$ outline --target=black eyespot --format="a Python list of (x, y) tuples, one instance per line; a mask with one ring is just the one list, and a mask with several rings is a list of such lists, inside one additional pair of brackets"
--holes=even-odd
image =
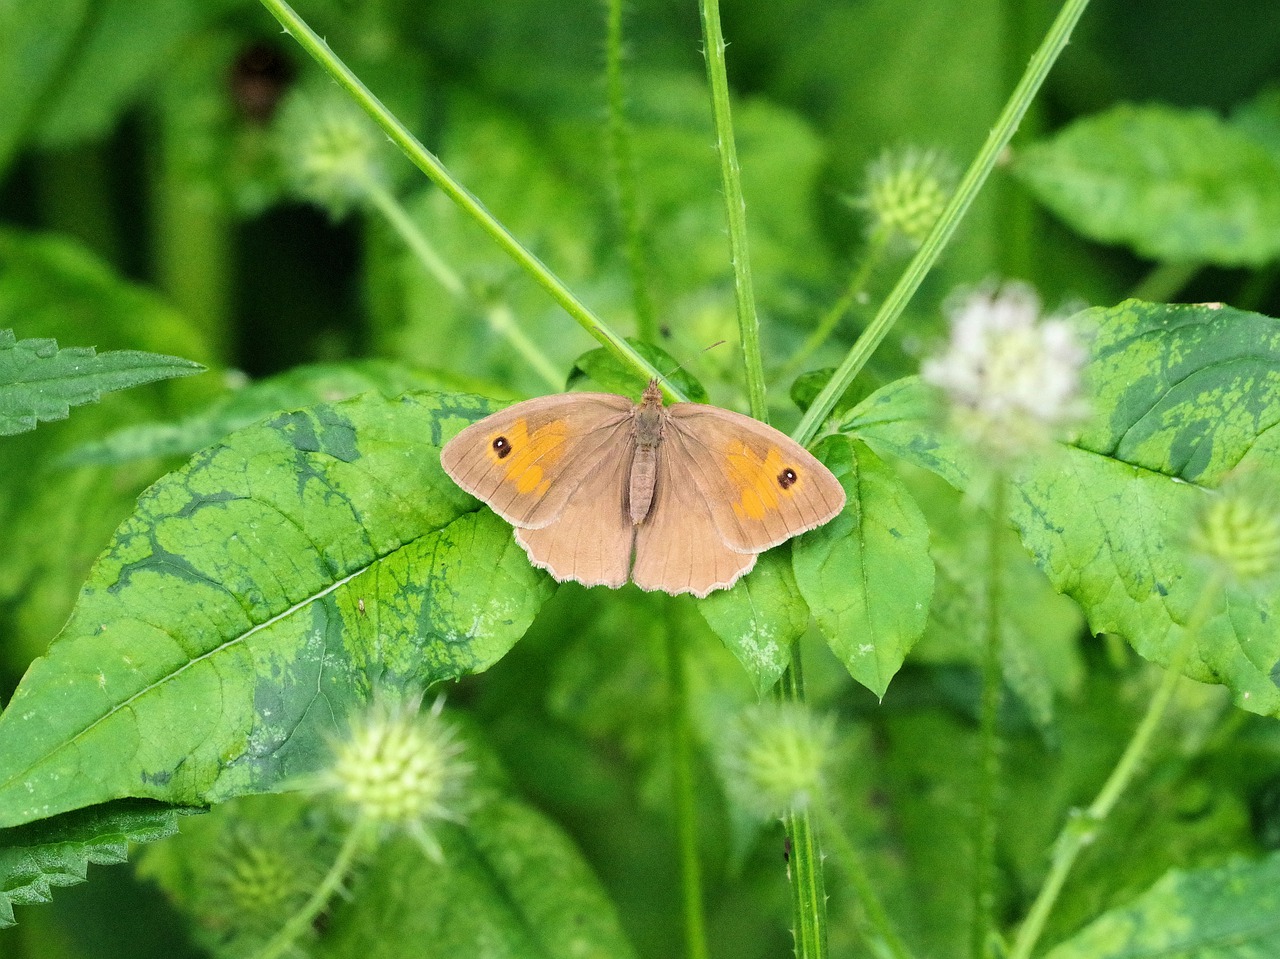
[(777, 475), (777, 481), (781, 488), (785, 490), (793, 486), (798, 481), (798, 474), (791, 467), (786, 467)]
[(499, 459), (505, 458), (513, 451), (510, 443), (505, 436), (498, 436), (492, 442), (492, 447)]

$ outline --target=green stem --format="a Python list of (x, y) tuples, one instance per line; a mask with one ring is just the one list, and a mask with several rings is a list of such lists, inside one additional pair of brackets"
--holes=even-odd
[(684, 659), (679, 630), (670, 627), (666, 632), (666, 649), (668, 665), (669, 707), (673, 778), (673, 793), (680, 853), (682, 896), (685, 928), (686, 954), (690, 959), (708, 959), (709, 954), (706, 934), (700, 861), (698, 848), (692, 743)]
[(997, 814), (996, 793), (1000, 769), (998, 724), (1002, 687), (1001, 653), (1002, 553), (1005, 505), (1005, 486), (1002, 476), (994, 478), (988, 541), (986, 614), (984, 626), (985, 640), (982, 667), (982, 686), (980, 706), (980, 756), (979, 761), (971, 949), (973, 959), (985, 959), (994, 924), (994, 885), (996, 870), (995, 854)]
[(874, 231), (869, 239), (866, 252), (859, 267), (853, 272), (844, 292), (832, 307), (825, 313), (809, 336), (776, 376), (777, 381), (784, 383), (797, 374), (809, 358), (823, 345), (852, 306), (865, 292), (869, 277), (882, 258), (891, 231), (881, 228)]
[[(417, 224), (391, 192), (370, 176), (363, 185), (368, 200), (384, 217), (424, 268), (449, 294), (462, 301), (474, 300), (462, 279), (439, 255)], [(516, 324), (510, 308), (504, 303), (480, 304), (492, 328), (509, 343), (555, 392), (563, 388), (564, 379), (559, 370)]]
[[(795, 951), (796, 959), (824, 959), (827, 954), (826, 896), (821, 847), (809, 810), (791, 810), (783, 819), (783, 825), (790, 844), (789, 877), (791, 881), (793, 900)], [(800, 643), (794, 640), (791, 647), (791, 661), (775, 689), (775, 695), (781, 702), (804, 702), (804, 685)]]
[[(911, 959), (912, 954), (894, 927), (882, 902), (862, 865), (859, 855), (840, 823), (824, 803), (817, 803), (813, 809), (821, 824), (824, 836), (831, 845), (837, 862), (841, 867), (859, 899), (865, 918), (860, 924), (862, 936), (875, 955), (887, 955), (895, 959)], [(876, 948), (877, 943), (882, 944), (884, 949)]]
[(353, 99), (422, 172), (470, 217), (568, 313), (590, 335), (613, 353), (622, 362), (649, 378), (659, 380), (667, 398), (675, 402), (687, 399), (681, 391), (666, 381), (662, 373), (645, 359), (623, 338), (592, 313), (538, 257), (520, 243), (441, 163), (386, 107), (284, 0), (260, 0), (263, 5), (317, 62)]
[(1103, 823), (1132, 780), (1164, 715), (1179, 680), (1223, 586), (1225, 578), (1220, 572), (1207, 583), (1186, 625), (1182, 636), (1166, 668), (1160, 684), (1131, 740), (1092, 804), (1084, 811), (1074, 816), (1064, 827), (1057, 840), (1049, 873), (1016, 937), (1008, 959), (1029, 959), (1070, 871), (1083, 848), (1093, 842)]
[(812, 440), (840, 397), (894, 324), (953, 234), (1006, 146), (1088, 4), (1088, 0), (1066, 0), (981, 149), (928, 236), (866, 330), (854, 345), (825, 388), (821, 391), (792, 434), (802, 445)]
[(700, 0), (705, 55), (712, 98), (712, 107), (727, 215), (741, 343), (743, 348), (747, 390), (751, 415), (767, 423), (768, 415), (759, 330), (748, 248), (745, 201), (742, 194), (741, 177), (732, 123), (724, 50), (726, 46), (721, 29), (718, 0)]
[(1164, 303), (1173, 300), (1186, 286), (1202, 268), (1204, 264), (1167, 262), (1159, 264), (1151, 270), (1135, 288), (1131, 294), (1133, 298), (1150, 302)]
[(608, 116), (607, 128), (611, 166), (621, 228), (625, 237), (627, 257), (638, 336), (646, 342), (657, 343), (659, 336), (652, 300), (649, 293), (645, 235), (641, 228), (637, 191), (636, 174), (630, 126), (626, 115), (623, 70), (624, 54), (622, 0), (607, 0), (606, 73)]
[(307, 902), (288, 921), (257, 955), (255, 959), (276, 959), (287, 951), (312, 925), (317, 917), (347, 877), (355, 858), (365, 841), (367, 830), (362, 823), (357, 822), (352, 825), (332, 866)]

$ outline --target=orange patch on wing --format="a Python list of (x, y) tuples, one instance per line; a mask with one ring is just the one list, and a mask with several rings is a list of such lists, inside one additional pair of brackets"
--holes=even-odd
[[(488, 440), (488, 455), (493, 462), (503, 468), (506, 482), (514, 482), (518, 493), (540, 497), (549, 489), (551, 480), (546, 477), (548, 471), (558, 463), (565, 453), (568, 428), (565, 420), (553, 420), (530, 432), (526, 419), (516, 420), (506, 431), (494, 433)], [(504, 457), (499, 455), (493, 444), (500, 436), (506, 438), (510, 452)]]
[(788, 488), (782, 488), (777, 478), (788, 466), (778, 449), (771, 447), (762, 459), (760, 453), (741, 441), (735, 441), (726, 448), (726, 476), (740, 496), (732, 506), (737, 516), (758, 520), (777, 509), (782, 497), (794, 495), (799, 485), (799, 479)]

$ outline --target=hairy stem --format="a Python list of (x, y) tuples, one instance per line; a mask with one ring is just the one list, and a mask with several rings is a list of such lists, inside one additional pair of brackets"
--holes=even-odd
[[(783, 819), (790, 855), (788, 872), (792, 890), (794, 922), (795, 952), (797, 959), (824, 959), (827, 955), (827, 930), (826, 897), (821, 844), (809, 810), (791, 810)], [(791, 661), (775, 689), (775, 697), (784, 702), (804, 702), (804, 684), (799, 641), (793, 641), (791, 648)]]

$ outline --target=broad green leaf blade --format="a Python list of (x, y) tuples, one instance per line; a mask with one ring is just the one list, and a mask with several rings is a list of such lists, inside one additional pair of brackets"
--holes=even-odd
[(1040, 200), (1082, 234), (1104, 242), (1126, 244), (1144, 256), (1173, 262), (1210, 263), (1225, 266), (1259, 266), (1280, 257), (1280, 154), (1210, 113), (1156, 105), (1140, 107), (1123, 105), (1072, 124), (1053, 139), (1027, 148), (1015, 166), (1020, 177)]
[(382, 360), (358, 360), (340, 364), (321, 364), (299, 367), (261, 381), (250, 384), (215, 399), (206, 409), (172, 423), (146, 423), (118, 430), (98, 440), (79, 444), (60, 459), (60, 465), (117, 464), (155, 456), (189, 455), (279, 410), (297, 408), (321, 402), (333, 402), (376, 390), (389, 400), (407, 391), (444, 387), (443, 377)]
[(86, 879), (88, 866), (118, 864), (128, 860), (128, 843), (147, 843), (168, 837), (176, 832), (178, 815), (196, 810), (182, 810), (141, 800), (123, 800), (117, 802), (65, 814), (38, 824), (0, 830), (0, 928), (14, 924), (13, 905), (24, 905), (49, 901), (54, 888), (76, 884)]
[(1269, 959), (1280, 953), (1280, 854), (1257, 861), (1237, 859), (1219, 867), (1189, 871), (1172, 870), (1128, 906), (1104, 914), (1078, 934), (1050, 951), (1045, 959), (1134, 959), (1157, 956), (1161, 959)]
[(734, 654), (750, 676), (758, 695), (763, 696), (779, 679), (791, 661), (791, 645), (804, 631), (809, 621), (809, 611), (797, 587), (788, 547), (784, 546), (761, 555), (752, 571), (729, 589), (716, 591), (696, 604), (709, 626)]
[(203, 372), (205, 367), (190, 360), (130, 350), (98, 354), (91, 348), (59, 348), (52, 339), (30, 339), (17, 341), (12, 330), (0, 330), (0, 436), (34, 429), (38, 421), (66, 419), (70, 407), (98, 401), (102, 394), (165, 379)]
[[(1130, 301), (1111, 309), (1086, 311), (1077, 321), (1093, 333), (1093, 359), (1085, 371), (1097, 417), (1076, 443), (1032, 460), (1019, 469), (1009, 507), (1025, 546), (1056, 587), (1082, 605), (1092, 631), (1122, 634), (1146, 659), (1166, 664), (1210, 575), (1189, 557), (1186, 530), (1205, 494), (1197, 484), (1214, 485), (1232, 468), (1276, 467), (1280, 457), (1280, 321), (1227, 308), (1153, 305)], [(1218, 601), (1187, 672), (1195, 679), (1229, 685), (1241, 706), (1265, 714), (1280, 714), (1280, 692), (1270, 676), (1280, 656), (1280, 637), (1274, 629), (1276, 596), (1248, 594), (1232, 586)], [(845, 427), (880, 451), (910, 459), (964, 490), (984, 471), (971, 452), (937, 427), (933, 395), (913, 378), (881, 390), (853, 412)]]
[(925, 519), (904, 485), (874, 453), (842, 436), (826, 438), (815, 452), (843, 484), (847, 497), (845, 509), (831, 522), (798, 538), (792, 550), (797, 586), (833, 651), (857, 681), (881, 697), (906, 655), (924, 631), (934, 585), (934, 568), (928, 553), (928, 530)]
[(314, 766), (325, 736), (353, 704), (363, 700), (372, 681), (428, 684), (488, 668), (519, 638), (550, 591), (550, 580), (530, 567), (507, 525), (456, 487), (439, 468), (438, 448), (453, 432), (491, 410), (486, 400), (462, 395), (418, 393), (393, 402), (374, 396), (292, 412), (238, 432), (151, 487), (96, 564), (67, 625), (46, 656), (32, 665), (0, 720), (0, 825), (12, 825), (114, 798), (139, 795), (192, 806), (265, 789)]

